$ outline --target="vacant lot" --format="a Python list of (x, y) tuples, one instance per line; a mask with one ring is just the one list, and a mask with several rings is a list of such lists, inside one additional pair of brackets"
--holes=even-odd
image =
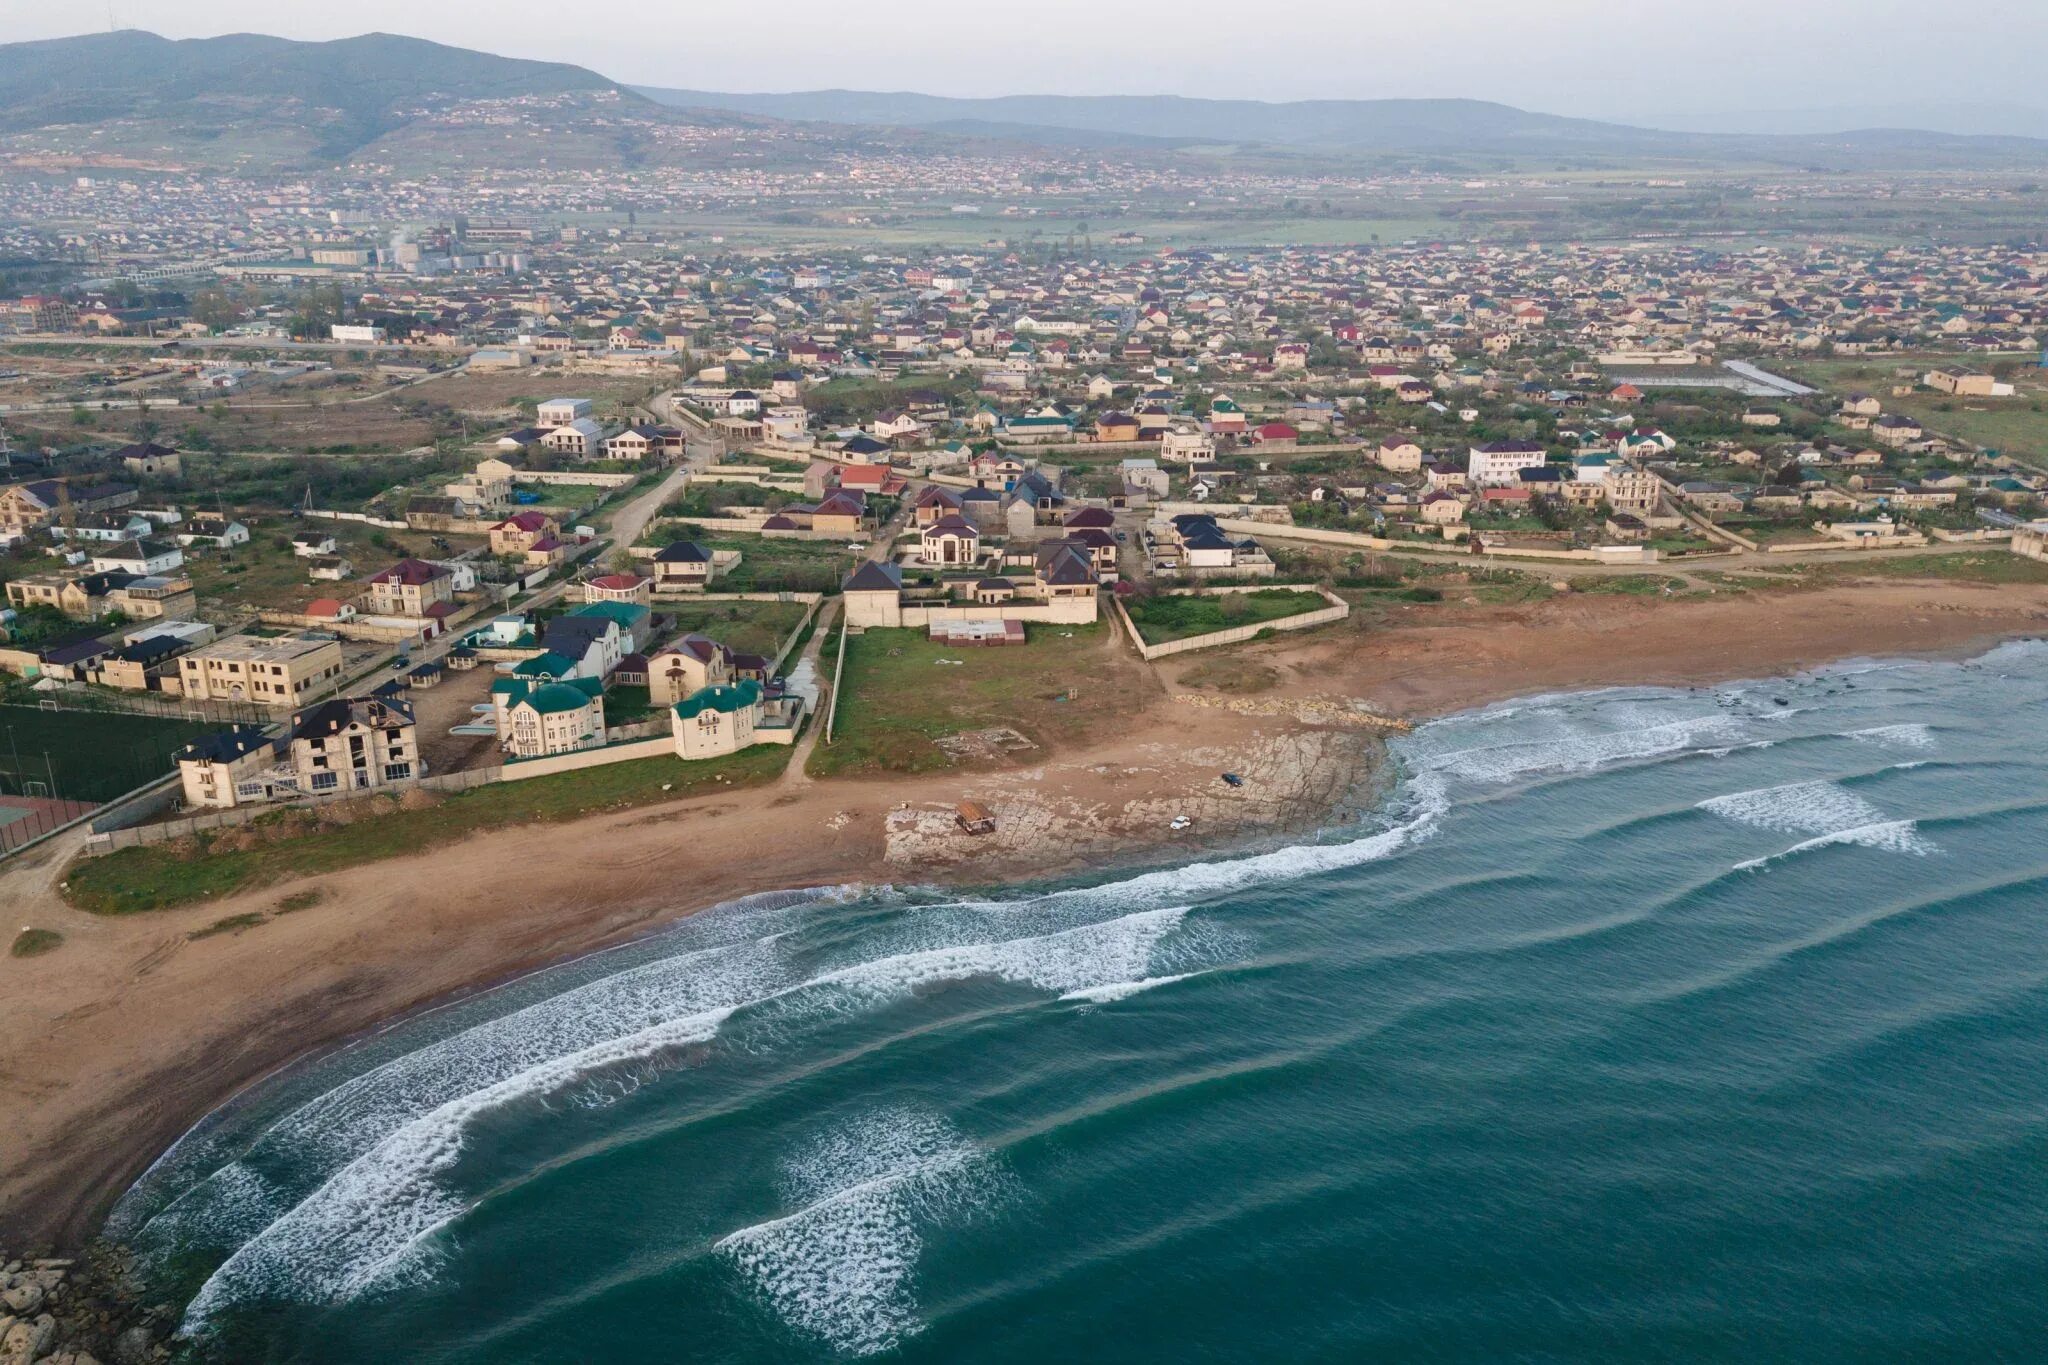
[[(480, 543), (474, 537), (439, 537), (426, 533), (371, 527), (359, 523), (309, 519), (301, 521), (277, 515), (249, 524), (251, 542), (226, 552), (195, 548), (187, 552), (187, 567), (207, 614), (235, 617), (256, 609), (300, 611), (309, 600), (323, 597), (352, 598), (361, 591), (361, 580), (408, 556), (439, 558)], [(355, 570), (353, 581), (313, 581), (306, 574), (311, 561), (292, 554), (290, 537), (301, 530), (327, 532), (335, 537), (338, 554), (350, 560)]]
[(489, 414), (505, 413), (559, 397), (590, 397), (599, 421), (622, 421), (629, 409), (672, 387), (683, 378), (680, 369), (663, 376), (623, 376), (566, 373), (553, 368), (531, 367), (517, 370), (467, 371), (423, 385), (420, 392), (435, 402), (466, 413)]
[(422, 809), (401, 809), (395, 798), (379, 797), (348, 803), (349, 816), (339, 818), (334, 808), (285, 810), (248, 825), (210, 832), (166, 845), (127, 849), (76, 863), (67, 875), (66, 894), (75, 905), (92, 913), (119, 914), (167, 908), (297, 877), (320, 874), (451, 843), (477, 831), (510, 825), (571, 819), (583, 814), (679, 800), (711, 789), (728, 790), (771, 780), (781, 772), (791, 751), (785, 746), (759, 746), (726, 758), (692, 763), (664, 756), (478, 788), (441, 799)]
[(772, 658), (805, 614), (806, 606), (800, 602), (705, 602), (661, 607), (661, 613), (674, 617), (676, 633), (701, 633), (737, 651)]
[(1145, 643), (1152, 645), (1244, 626), (1257, 625), (1326, 608), (1329, 604), (1318, 593), (1285, 589), (1265, 589), (1219, 596), (1159, 596), (1128, 601), (1125, 606)]
[(175, 719), (104, 710), (43, 710), (32, 706), (0, 705), (0, 791), (19, 794), (28, 790), (24, 784), (45, 784), (32, 793), (95, 802), (109, 800), (172, 771), (174, 753), (194, 738), (224, 728), (219, 723)]
[[(1020, 761), (1034, 761), (1045, 748), (1101, 736), (1143, 708), (1157, 684), (1106, 624), (1068, 627), (1028, 624), (1026, 645), (982, 648), (941, 647), (914, 630), (872, 630), (849, 638), (833, 745), (815, 749), (808, 770), (819, 776), (866, 771), (922, 772), (975, 760), (950, 753), (935, 741), (980, 731), (1013, 730), (1035, 749), (993, 746)], [(829, 640), (823, 658), (831, 661), (837, 642)]]

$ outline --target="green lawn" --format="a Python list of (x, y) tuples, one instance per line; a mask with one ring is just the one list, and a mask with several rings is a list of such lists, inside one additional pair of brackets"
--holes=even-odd
[(22, 793), (22, 782), (49, 783), (50, 794), (74, 800), (97, 802), (111, 799), (174, 771), (174, 753), (194, 738), (225, 728), (218, 722), (190, 721), (107, 710), (43, 710), (34, 706), (0, 705), (0, 790)]
[[(1143, 704), (1134, 681), (1125, 674), (1133, 663), (1127, 651), (1118, 651), (1106, 624), (1070, 627), (1030, 623), (1024, 646), (957, 648), (931, 643), (922, 631), (872, 629), (848, 639), (833, 743), (815, 748), (807, 770), (819, 777), (865, 771), (922, 772), (949, 767), (954, 759), (932, 741), (972, 730), (1012, 727), (1039, 745), (1077, 737)], [(833, 659), (838, 641), (827, 640), (824, 659)]]
[(1146, 643), (1152, 645), (1244, 626), (1257, 625), (1327, 608), (1328, 604), (1318, 593), (1289, 589), (1263, 589), (1226, 596), (1158, 596), (1126, 602), (1127, 611)]
[(65, 893), (73, 904), (92, 913), (119, 914), (169, 908), (301, 877), (317, 875), (448, 844), (475, 833), (518, 824), (569, 820), (588, 813), (673, 801), (713, 789), (727, 790), (770, 782), (782, 772), (791, 751), (787, 746), (758, 746), (727, 758), (694, 762), (664, 756), (477, 788), (451, 796), (424, 810), (399, 810), (386, 798), (368, 799), (378, 813), (345, 825), (322, 824), (314, 809), (280, 811), (246, 826), (210, 831), (195, 838), (193, 846), (161, 845), (127, 849), (77, 862), (68, 872)]

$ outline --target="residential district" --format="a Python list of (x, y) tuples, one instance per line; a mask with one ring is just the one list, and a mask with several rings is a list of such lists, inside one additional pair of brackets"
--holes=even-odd
[(16, 706), (160, 718), (186, 727), (109, 783), (82, 782), (56, 754), (9, 754), (10, 845), (88, 819), (99, 847), (291, 804), (502, 781), (667, 753), (692, 762), (831, 733), (846, 637), (908, 629), (950, 649), (1001, 648), (1110, 620), (1144, 658), (1327, 624), (1387, 579), (1427, 595), (1430, 575), (1565, 565), (1640, 575), (1968, 543), (2043, 558), (2048, 250), (1996, 245), (1405, 243), (1355, 247), (1151, 248), (1135, 233), (1060, 249), (993, 240), (968, 250), (724, 249), (714, 235), (571, 225), (575, 193), (556, 185), (550, 211), (455, 214), (422, 190), (324, 200), (313, 186), (43, 179), (0, 185), (0, 221), (83, 224), (66, 245), (113, 274), (0, 301), (0, 531), (7, 602), (0, 653)]

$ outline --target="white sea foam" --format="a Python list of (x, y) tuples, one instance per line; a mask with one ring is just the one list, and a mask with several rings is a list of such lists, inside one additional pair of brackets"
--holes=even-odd
[(1092, 1004), (1105, 1004), (1118, 1002), (1152, 989), (1186, 980), (1201, 973), (1182, 973), (1070, 990), (1060, 1000)]
[(998, 1197), (1003, 1183), (986, 1155), (940, 1118), (912, 1111), (888, 1110), (861, 1116), (822, 1136), (787, 1163), (784, 1193), (796, 1211), (731, 1233), (715, 1244), (776, 1313), (793, 1328), (846, 1353), (866, 1355), (890, 1349), (920, 1329), (913, 1286), (925, 1228), (951, 1212)]
[(1776, 855), (1739, 862), (1738, 869), (1754, 869), (1802, 852), (1835, 845), (1853, 845), (1920, 856), (1939, 851), (1936, 845), (1919, 834), (1913, 821), (1891, 819), (1874, 804), (1830, 781), (1811, 781), (1720, 796), (1699, 803), (1699, 808), (1755, 828), (1782, 833), (1801, 833), (1815, 836)]
[(1692, 749), (1729, 746), (1746, 738), (1744, 718), (1720, 712), (1674, 717), (1635, 707), (1616, 719), (1641, 723), (1596, 728), (1589, 726), (1541, 739), (1518, 739), (1495, 744), (1424, 752), (1421, 760), (1430, 771), (1471, 782), (1497, 785), (1540, 773), (1588, 771), (1627, 761), (1666, 756)]
[(1739, 870), (1754, 870), (1799, 854), (1831, 846), (1852, 845), (1923, 857), (1938, 851), (1938, 847), (1918, 833), (1915, 821), (1905, 820), (1881, 822), (1826, 834), (1801, 842), (1778, 854), (1744, 861), (1736, 865)]
[(547, 1061), (412, 1119), (344, 1166), (304, 1200), (236, 1250), (206, 1282), (187, 1310), (186, 1329), (201, 1330), (218, 1307), (252, 1295), (328, 1303), (348, 1300), (377, 1286), (416, 1244), (460, 1214), (467, 1205), (436, 1179), (458, 1159), (467, 1127), (477, 1118), (511, 1103), (561, 1090), (602, 1068), (709, 1041), (731, 1010), (722, 1009), (675, 1019)]
[(906, 996), (929, 984), (993, 977), (1058, 993), (1109, 985), (1143, 977), (1160, 942), (1180, 926), (1188, 912), (1184, 906), (1137, 913), (1032, 938), (941, 947), (894, 955), (821, 975), (809, 984), (831, 990), (828, 1003), (876, 1004)]
[(1868, 801), (1831, 781), (1810, 781), (1723, 795), (1699, 802), (1699, 808), (1755, 828), (1787, 833), (1830, 833), (1885, 821), (1885, 814)]
[(1860, 742), (1877, 744), (1889, 747), (1921, 750), (1932, 749), (1936, 742), (1933, 726), (1923, 723), (1906, 723), (1871, 728), (1847, 732), (1846, 737)]
[(1146, 977), (1158, 944), (1180, 926), (1188, 910), (1178, 907), (1137, 913), (1035, 937), (948, 946), (897, 954), (813, 976), (710, 1009), (660, 1020), (635, 1031), (552, 1056), (418, 1113), (384, 1134), (326, 1178), (312, 1193), (241, 1245), (208, 1281), (187, 1311), (188, 1328), (200, 1329), (220, 1305), (253, 1296), (338, 1303), (382, 1285), (422, 1241), (463, 1212), (467, 1205), (441, 1178), (458, 1160), (467, 1128), (478, 1118), (510, 1104), (560, 1094), (587, 1095), (593, 1077), (609, 1074), (638, 1075), (637, 1069), (689, 1045), (708, 1042), (737, 1008), (815, 998), (820, 1008), (840, 1010), (899, 999), (926, 985), (990, 976), (1060, 993)]

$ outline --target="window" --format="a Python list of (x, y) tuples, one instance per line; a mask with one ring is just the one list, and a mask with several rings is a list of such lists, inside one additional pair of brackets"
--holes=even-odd
[(337, 789), (339, 782), (339, 775), (331, 771), (316, 772), (312, 775), (311, 784), (312, 789), (316, 791), (324, 791)]
[(412, 766), (408, 763), (391, 763), (386, 765), (384, 778), (388, 781), (397, 781), (409, 779), (412, 775)]

